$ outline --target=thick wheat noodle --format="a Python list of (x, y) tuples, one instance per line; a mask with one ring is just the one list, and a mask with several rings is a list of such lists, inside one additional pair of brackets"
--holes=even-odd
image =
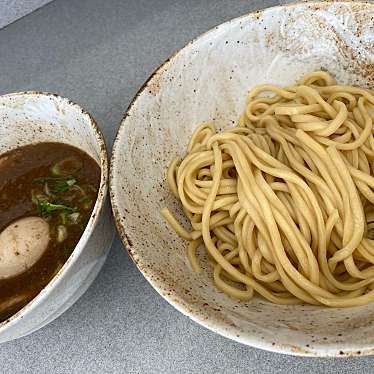
[(295, 85), (282, 88), (272, 85), (257, 86), (249, 92), (246, 110), (240, 118), (238, 126), (218, 133), (212, 123), (205, 123), (196, 129), (189, 142), (186, 156), (181, 160), (173, 159), (167, 173), (167, 181), (171, 191), (181, 202), (193, 230), (185, 229), (166, 207), (160, 211), (179, 236), (188, 241), (187, 257), (194, 272), (207, 271), (203, 261), (203, 247), (212, 266), (212, 280), (219, 290), (236, 299), (248, 301), (257, 293), (271, 302), (281, 304), (294, 304), (305, 303), (335, 307), (348, 307), (366, 304), (374, 300), (374, 141), (373, 133), (374, 93), (367, 89), (338, 84), (327, 72), (318, 71), (306, 75)]

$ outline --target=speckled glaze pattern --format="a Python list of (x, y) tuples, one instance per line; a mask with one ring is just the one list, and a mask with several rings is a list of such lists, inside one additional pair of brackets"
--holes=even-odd
[(187, 245), (164, 221), (159, 212), (162, 207), (168, 206), (183, 223), (187, 224), (179, 204), (169, 191), (165, 180), (167, 166), (175, 156), (183, 157), (189, 139), (196, 126), (205, 121), (214, 121), (219, 128), (232, 126), (244, 110), (247, 90), (260, 83), (290, 84), (305, 73), (318, 69), (327, 69), (342, 83), (372, 87), (374, 80), (374, 4), (355, 2), (325, 2), (296, 4), (272, 8), (243, 16), (221, 25), (194, 40), (164, 63), (143, 86), (128, 109), (121, 124), (115, 141), (111, 164), (111, 197), (117, 228), (130, 255), (144, 276), (163, 297), (184, 314), (206, 327), (232, 339), (255, 347), (288, 354), (316, 356), (340, 356), (374, 354), (374, 305), (345, 309), (330, 309), (312, 306), (277, 306), (257, 296), (249, 302), (241, 302), (228, 297), (213, 286), (211, 269), (203, 262), (205, 271), (196, 275), (191, 269), (186, 256)]
[(0, 342), (11, 340), (28, 334), (51, 322), (71, 306), (86, 290), (93, 281), (104, 263), (112, 242), (114, 233), (114, 228), (111, 217), (109, 199), (107, 199), (108, 179), (108, 163), (106, 147), (103, 137), (93, 118), (78, 105), (56, 95), (33, 92), (26, 92), (0, 96), (0, 154), (20, 146), (44, 141), (61, 142), (73, 145), (83, 150), (96, 160), (101, 168), (101, 178), (97, 201), (88, 224), (80, 240), (70, 258), (46, 287), (42, 290), (38, 296), (8, 320), (0, 324)]

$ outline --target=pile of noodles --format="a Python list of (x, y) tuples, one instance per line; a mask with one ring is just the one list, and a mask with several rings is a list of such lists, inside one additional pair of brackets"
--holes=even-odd
[(218, 133), (213, 124), (203, 124), (193, 133), (184, 160), (174, 160), (169, 167), (167, 178), (171, 191), (180, 201), (192, 227), (190, 231), (182, 227), (167, 208), (162, 209), (163, 216), (181, 237), (189, 241), (187, 254), (193, 269), (200, 272), (199, 249), (206, 251), (213, 268), (214, 283), (224, 293), (241, 300), (251, 300), (255, 291), (271, 302), (281, 304), (305, 303), (335, 307), (346, 307), (366, 304), (374, 300), (374, 139), (373, 134), (374, 94), (371, 90), (350, 86), (340, 85), (326, 72), (318, 71), (305, 76), (295, 85), (282, 88), (272, 85), (259, 85), (249, 92), (246, 109), (237, 126)]

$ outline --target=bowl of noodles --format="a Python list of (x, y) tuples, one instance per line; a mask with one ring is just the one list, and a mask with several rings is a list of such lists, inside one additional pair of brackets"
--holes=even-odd
[(115, 141), (111, 166), (111, 200), (118, 230), (130, 256), (152, 286), (177, 309), (197, 322), (222, 335), (251, 346), (282, 353), (312, 356), (344, 356), (372, 354), (374, 349), (374, 146), (373, 130), (374, 110), (374, 22), (374, 4), (360, 2), (315, 2), (276, 7), (249, 14), (220, 25), (191, 42), (156, 70), (132, 102), (121, 124)]

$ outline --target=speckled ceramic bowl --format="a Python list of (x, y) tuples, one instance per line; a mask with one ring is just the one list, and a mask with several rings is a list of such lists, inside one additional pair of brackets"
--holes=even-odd
[(70, 257), (65, 264), (45, 288), (28, 304), (8, 320), (0, 324), (0, 342), (11, 340), (28, 334), (40, 328), (55, 319), (71, 306), (87, 289), (97, 275), (105, 260), (113, 238), (114, 226), (112, 222), (109, 201), (107, 197), (108, 179), (108, 162), (106, 149), (103, 137), (93, 118), (78, 105), (56, 95), (32, 92), (26, 92), (0, 96), (0, 154), (23, 145), (45, 141), (61, 142), (70, 144), (83, 150), (97, 161), (101, 168), (101, 178), (98, 197), (88, 224), (79, 242)]
[(274, 305), (257, 296), (251, 302), (239, 302), (221, 293), (213, 285), (209, 268), (201, 274), (193, 274), (186, 257), (186, 242), (179, 238), (162, 219), (159, 210), (166, 205), (183, 219), (180, 206), (167, 187), (165, 175), (168, 164), (176, 156), (184, 156), (189, 137), (197, 125), (204, 121), (212, 120), (221, 128), (232, 125), (244, 111), (247, 89), (261, 83), (290, 84), (303, 74), (321, 68), (327, 69), (341, 82), (372, 87), (374, 79), (374, 3), (346, 2), (297, 4), (272, 8), (243, 16), (216, 27), (190, 43), (161, 66), (141, 89), (130, 106), (121, 124), (114, 146), (111, 168), (111, 198), (117, 226), (125, 246), (140, 270), (157, 291), (176, 308), (197, 322), (218, 333), (243, 343), (263, 349), (296, 355), (333, 356), (367, 355), (374, 352), (374, 305), (347, 309), (330, 309), (312, 306), (284, 306)]

